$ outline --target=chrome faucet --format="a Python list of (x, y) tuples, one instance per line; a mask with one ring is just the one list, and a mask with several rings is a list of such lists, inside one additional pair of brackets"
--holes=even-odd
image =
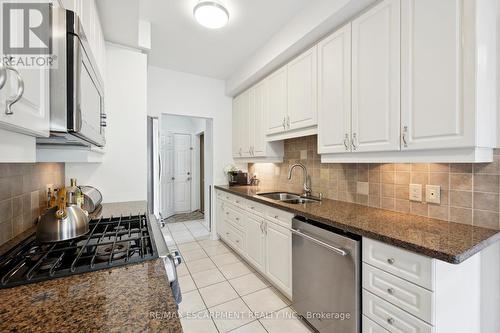
[(311, 195), (311, 189), (309, 185), (308, 187), (308, 173), (306, 168), (303, 164), (297, 163), (298, 164), (294, 164), (289, 168), (288, 179), (289, 180), (291, 180), (292, 176), (292, 172), (295, 167), (299, 167), (303, 170), (304, 182), (303, 186), (304, 192), (303, 196), (307, 196), (306, 197)]

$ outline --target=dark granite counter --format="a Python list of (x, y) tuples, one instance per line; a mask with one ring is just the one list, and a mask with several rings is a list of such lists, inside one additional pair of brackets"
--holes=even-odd
[[(162, 259), (155, 259), (150, 261), (77, 275), (0, 290), (0, 332), (166, 332), (183, 332)], [(100, 215), (104, 217), (134, 214), (146, 212), (146, 202), (104, 204)]]
[(327, 225), (396, 246), (434, 258), (455, 264), (458, 264), (500, 239), (500, 231), (474, 226), (444, 221), (369, 207), (356, 204), (325, 199), (320, 203), (311, 203), (295, 205), (264, 198), (255, 194), (265, 192), (276, 192), (276, 189), (268, 189), (252, 186), (240, 186), (236, 187), (216, 186), (215, 188), (284, 210)]

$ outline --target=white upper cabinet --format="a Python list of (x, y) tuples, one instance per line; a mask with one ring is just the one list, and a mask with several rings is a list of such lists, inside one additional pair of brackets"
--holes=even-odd
[(266, 80), (268, 81), (268, 99), (267, 134), (274, 134), (286, 131), (287, 101), (287, 71), (286, 66), (271, 74)]
[(287, 97), (288, 103), (286, 123), (287, 128), (291, 130), (297, 130), (317, 125), (317, 49), (316, 46), (307, 51), (287, 64), (287, 70), (288, 81), (287, 88)]
[[(474, 22), (472, 1), (454, 0), (402, 0), (402, 117), (401, 122), (403, 139), (402, 150), (472, 147), (476, 146), (475, 135), (476, 113), (474, 81), (475, 81), (474, 56)], [(477, 56), (484, 56), (487, 62), (487, 47), (478, 51)], [(477, 109), (479, 113), (485, 111)]]
[(233, 105), (233, 157), (237, 158), (249, 156), (250, 152), (249, 141), (249, 112), (250, 108), (249, 91), (248, 90), (233, 100)]
[(233, 98), (232, 121), (232, 153), (233, 157), (237, 158), (238, 157), (242, 157), (242, 151), (240, 143), (240, 136), (238, 131), (240, 126), (239, 119), (241, 105), (242, 95)]
[(265, 131), (266, 117), (268, 114), (268, 81), (264, 80), (257, 84), (254, 88), (254, 106), (252, 112), (253, 116), (250, 121), (251, 134), (253, 128), (253, 136), (251, 135), (250, 142), (253, 142), (252, 151), (252, 155), (262, 157), (266, 156), (266, 148)]
[(351, 24), (348, 24), (340, 29), (318, 44), (318, 149), (320, 154), (346, 152), (350, 151), (351, 117)]
[(400, 0), (385, 0), (352, 22), (352, 132), (351, 141), (353, 151), (366, 152), (400, 150), (400, 133), (399, 129), (400, 119)]

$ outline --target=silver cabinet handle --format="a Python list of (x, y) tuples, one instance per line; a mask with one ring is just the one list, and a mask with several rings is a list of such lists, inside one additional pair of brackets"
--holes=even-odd
[(345, 150), (348, 151), (349, 151), (349, 135), (350, 134), (346, 133), (344, 139), (343, 144), (344, 142)]
[(395, 291), (393, 288), (388, 288), (387, 291), (390, 295), (393, 295)]
[(407, 139), (406, 135), (407, 137), (408, 130), (408, 126), (404, 126), (403, 128), (402, 135), (402, 141), (405, 148), (408, 147)]
[(285, 131), (286, 127), (286, 117), (284, 116), (283, 120), (282, 125)]
[(290, 117), (288, 114), (287, 119), (287, 126), (289, 130), (290, 128)]
[(393, 325), (395, 320), (392, 318), (388, 318), (387, 320), (388, 324)]
[(359, 146), (358, 138), (357, 137), (357, 133), (353, 133), (352, 136), (352, 142), (351, 142), (353, 150), (357, 150), (357, 149)]
[(5, 114), (8, 115), (13, 115), (12, 106), (19, 101), (22, 97), (24, 93), (24, 81), (18, 70), (10, 66), (5, 67), (9, 70), (13, 71), (16, 75), (18, 83), (17, 93), (13, 96), (8, 98), (6, 102), (6, 107)]
[(7, 80), (7, 72), (6, 67), (2, 61), (0, 61), (0, 88), (1, 90), (4, 86)]
[(342, 256), (347, 256), (348, 252), (344, 250), (337, 247), (332, 246), (326, 243), (301, 232), (299, 229), (291, 229), (291, 232), (297, 235), (307, 239), (330, 250)]
[(171, 180), (175, 180), (175, 177), (171, 177)]
[(387, 262), (391, 265), (393, 265), (395, 263), (395, 259), (391, 258), (387, 259)]

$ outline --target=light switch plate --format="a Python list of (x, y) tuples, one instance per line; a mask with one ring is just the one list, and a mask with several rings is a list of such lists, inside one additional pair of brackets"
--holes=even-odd
[(429, 203), (440, 204), (440, 186), (434, 185), (426, 185), (426, 201)]
[(422, 202), (422, 185), (420, 184), (410, 184), (409, 187), (409, 200), (413, 201)]

